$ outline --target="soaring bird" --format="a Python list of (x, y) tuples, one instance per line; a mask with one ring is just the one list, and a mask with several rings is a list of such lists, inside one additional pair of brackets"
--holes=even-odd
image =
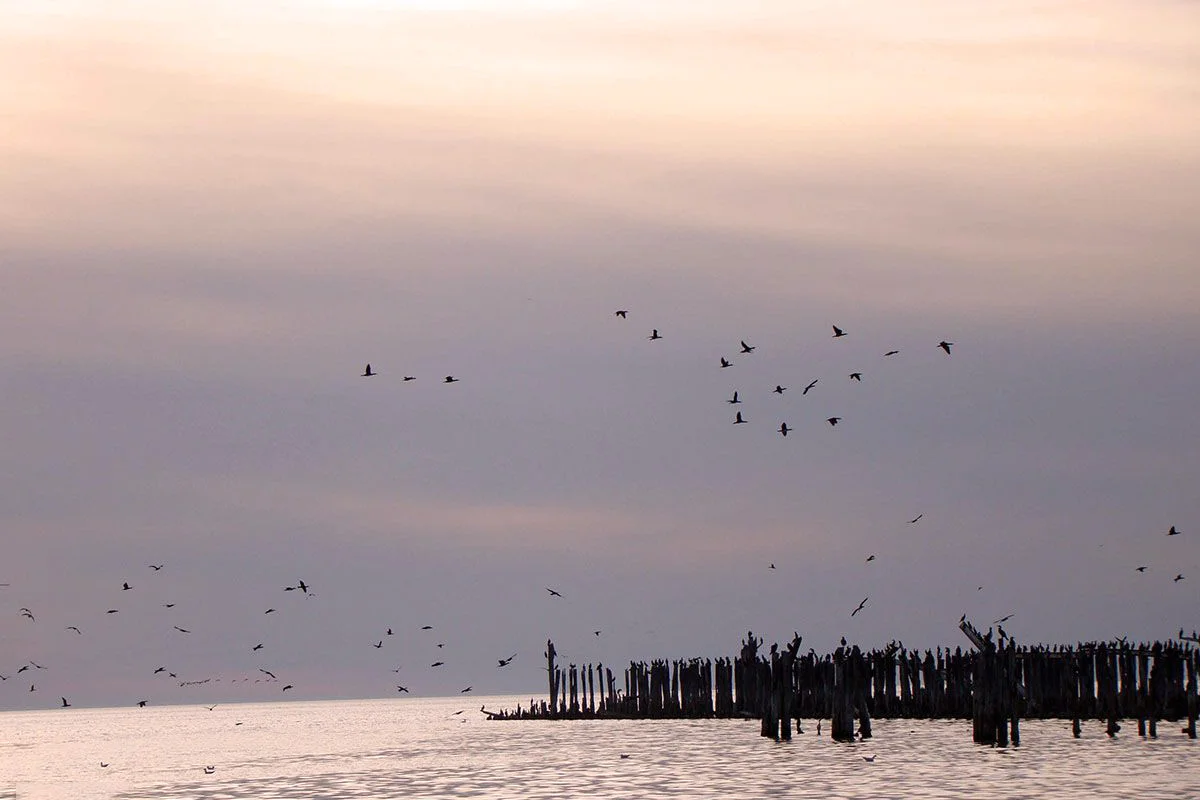
[(127, 582), (124, 582), (122, 588), (123, 591), (127, 591), (132, 589), (131, 585)]
[(831, 417), (826, 420), (831, 426), (835, 426), (841, 421), (842, 417)]
[(289, 684), (282, 687), (281, 691), (285, 692), (294, 688), (293, 684)]
[(189, 634), (191, 631), (187, 629), (184, 629), (178, 626), (173, 626), (175, 630), (185, 634)]
[(377, 375), (378, 373), (373, 371), (370, 363), (367, 363), (364, 371), (361, 376), (364, 377), (371, 377)]
[(81, 631), (78, 627), (74, 626), (67, 626), (65, 630), (69, 630), (73, 631), (78, 634), (81, 635)]
[(623, 319), (627, 318), (627, 310), (622, 309), (614, 311), (614, 315)]
[(27, 665), (23, 665), (17, 670), (17, 674), (19, 674), (23, 672), (28, 670), (30, 667)]
[(461, 688), (460, 693), (468, 693), (472, 691), (473, 687), (474, 686), (469, 686), (462, 689)]
[(870, 562), (876, 559), (876, 555), (875, 554), (871, 554), (871, 555), (867, 557), (866, 562)]
[(908, 521), (908, 524), (914, 524), (920, 520), (923, 516), (923, 513), (919, 514), (918, 515), (918, 516), (913, 519)]
[(1173, 582), (1178, 582), (1184, 580), (1184, 575), (1180, 574), (1178, 574), (1173, 578)]
[(779, 431), (785, 438), (792, 429), (788, 427), (787, 422), (782, 422)]
[(819, 379), (815, 379), (805, 387), (802, 391), (802, 396), (806, 395), (819, 381)]
[(750, 346), (743, 340), (740, 341), (741, 349), (740, 353), (745, 354), (751, 353), (757, 348), (754, 346)]
[(502, 659), (498, 659), (498, 666), (502, 668), (508, 665), (517, 656), (514, 654), (507, 658)]
[(207, 710), (211, 712), (212, 711), (216, 708), (218, 704), (215, 704), (211, 706), (204, 706)]
[(168, 608), (172, 608), (177, 604), (173, 603), (165, 603), (164, 602), (163, 607)]
[(947, 355), (950, 355), (952, 347), (954, 343), (943, 340), (944, 341), (939, 342), (938, 346), (945, 351)]
[(276, 612), (274, 608), (268, 608), (264, 613), (264, 614), (268, 614)]
[(297, 587), (305, 594), (308, 594), (308, 586), (302, 579), (298, 581)]
[(119, 613), (119, 609), (110, 609), (105, 612), (108, 614), (112, 614)]
[(382, 640), (380, 640), (376, 643), (371, 646), (377, 649), (383, 648), (382, 647)]
[(870, 597), (865, 597), (860, 603), (856, 609), (851, 613), (851, 617), (855, 616), (860, 611), (864, 608), (867, 601)]
[(856, 381), (861, 382), (862, 378), (862, 373), (858, 372), (854, 372), (849, 374), (849, 378)]
[(838, 338), (846, 335), (844, 331), (837, 326), (833, 324), (832, 328), (834, 332), (833, 338)]
[(71, 705), (67, 700), (65, 697), (61, 697), (61, 707), (64, 708), (70, 707)]
[(415, 376), (403, 376), (402, 379), (403, 382), (408, 382), (412, 381), (416, 379)]
[(1167, 535), (1172, 536), (1179, 535), (1181, 532), (1177, 530), (1176, 526), (1172, 525), (1169, 529)]
[(158, 674), (166, 671), (165, 667), (160, 666), (160, 667), (155, 670), (154, 670), (153, 674)]
[(653, 329), (652, 328), (652, 332), (648, 339), (653, 340), (657, 340), (663, 338), (659, 333), (657, 328)]
[(732, 366), (732, 363), (723, 357), (721, 357), (720, 362), (720, 368), (727, 368)]
[(406, 693), (410, 693), (408, 688), (404, 686), (400, 685), (397, 685), (397, 691), (400, 692)]
[(546, 587), (546, 591), (552, 596), (557, 597), (562, 597), (561, 593), (551, 588)]
[(444, 383), (448, 384), (460, 381), (452, 375), (447, 375), (444, 379)]
[(145, 708), (148, 702), (147, 700), (139, 700), (136, 705), (140, 708)]
[(884, 354), (884, 357), (887, 357), (895, 355), (899, 353), (901, 351), (897, 350), (890, 350)]
[(107, 768), (109, 765), (109, 763), (100, 761), (99, 764), (101, 768)]
[(739, 398), (739, 393), (735, 389), (732, 399), (726, 401), (727, 403), (732, 404), (739, 404), (742, 402)]
[(260, 650), (263, 649), (264, 645), (263, 643), (259, 643), (252, 647), (252, 652), (255, 652)]
[(421, 630), (432, 630), (433, 626), (429, 625), (425, 625), (421, 627)]
[(777, 385), (773, 391), (773, 392), (782, 395), (788, 388), (781, 385)]
[(1136, 568), (1137, 572), (1141, 573), (1145, 572), (1148, 567), (1144, 565)]
[(441, 661), (436, 661), (431, 664), (430, 667), (433, 668), (444, 665), (445, 662)]
[(277, 679), (276, 675), (270, 671), (263, 668), (259, 668), (258, 672), (259, 671), (274, 680), (278, 680)]
[(211, 775), (215, 773), (215, 766), (205, 766), (203, 769), (204, 774)]
[(152, 565), (148, 565), (148, 567), (155, 571), (158, 571), (162, 569), (164, 565), (162, 564), (154, 565), (156, 564), (150, 564)]
[(29, 619), (32, 621), (36, 621), (34, 616), (31, 611), (27, 608), (22, 607), (19, 611), (21, 616)]
[(745, 424), (747, 421), (743, 419), (742, 415), (740, 411), (736, 412), (736, 417), (733, 424)]
[(1006, 622), (1015, 615), (1011, 613), (996, 620), (992, 623), (998, 625)]

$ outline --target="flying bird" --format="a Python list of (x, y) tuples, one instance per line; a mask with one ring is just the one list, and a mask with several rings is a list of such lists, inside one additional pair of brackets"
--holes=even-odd
[(371, 646), (377, 649), (383, 648), (382, 647), (382, 640), (380, 640), (377, 642)]
[(895, 355), (899, 353), (901, 351), (897, 350), (890, 350), (884, 354), (884, 357), (887, 357)]
[(153, 674), (158, 674), (167, 671), (165, 667), (160, 666), (160, 667), (155, 670), (154, 670)]
[(400, 685), (397, 685), (397, 691), (400, 692), (406, 693), (410, 693), (408, 688), (404, 686)]
[(136, 705), (141, 708), (147, 707), (146, 706), (148, 702), (147, 700), (139, 700)]
[(514, 654), (507, 658), (502, 659), (498, 659), (498, 666), (502, 668), (508, 665), (517, 656)]
[(954, 343), (943, 340), (937, 346), (945, 351), (947, 355), (950, 355), (951, 349)]
[(875, 554), (871, 554), (871, 555), (867, 557), (866, 562), (870, 562), (876, 559), (876, 555)]
[(721, 357), (720, 362), (720, 368), (727, 368), (732, 366), (732, 363), (723, 357)]
[(593, 631), (593, 632), (596, 637), (598, 637), (600, 636), (602, 631), (600, 630), (598, 630)]
[(36, 621), (34, 616), (31, 611), (27, 608), (20, 608), (20, 615), (31, 620), (32, 621)]
[(1177, 530), (1176, 526), (1172, 525), (1169, 529), (1167, 535), (1170, 536), (1180, 535), (1181, 532)]
[(370, 363), (367, 363), (364, 372), (360, 375), (363, 377), (371, 377), (377, 375), (378, 373), (373, 371)]
[(914, 524), (920, 520), (923, 516), (923, 512), (916, 517), (911, 520), (908, 521), (908, 524)]
[(833, 324), (832, 328), (834, 332), (832, 338), (838, 338), (846, 335), (844, 331), (837, 326)]
[(109, 763), (100, 761), (99, 764), (101, 768), (107, 768), (109, 765)]
[(274, 608), (268, 608), (264, 613), (264, 614), (268, 614), (276, 612)]
[(805, 387), (802, 391), (802, 396), (806, 395), (819, 381), (819, 379), (815, 379)]
[(727, 403), (732, 404), (739, 404), (742, 402), (739, 398), (739, 393), (735, 389), (732, 399), (726, 401)]
[(436, 667), (444, 665), (445, 662), (441, 661), (436, 661), (429, 666), (432, 668), (436, 668)]
[(403, 382), (407, 382), (412, 381), (416, 379), (415, 376), (403, 376), (402, 380)]
[(78, 627), (74, 626), (67, 626), (65, 630), (69, 630), (73, 631), (78, 634), (81, 635), (81, 631)]
[(648, 339), (653, 340), (657, 340), (663, 338), (659, 333), (657, 328), (653, 329), (652, 328), (652, 332)]
[(191, 631), (178, 626), (173, 626), (175, 630), (185, 634), (189, 634)]
[(788, 388), (781, 385), (777, 385), (773, 391), (773, 392), (782, 395)]
[(259, 667), (259, 671), (274, 680), (278, 680), (277, 679), (276, 675), (270, 671)]
[(215, 766), (205, 766), (203, 769), (204, 774), (210, 775), (215, 773)]
[(444, 383), (448, 384), (460, 381), (452, 375), (447, 375), (444, 379)]
[(108, 614), (112, 614), (119, 613), (119, 609), (110, 609), (105, 612)]
[(172, 608), (177, 604), (173, 603), (165, 603), (164, 602), (163, 607), (168, 608)]
[(160, 564), (156, 565), (152, 564), (147, 566), (155, 571), (158, 571), (162, 569), (164, 565)]
[(623, 319), (627, 318), (627, 310), (622, 309), (614, 311), (614, 315)]
[(255, 652), (260, 650), (263, 649), (264, 645), (263, 643), (259, 643), (252, 647), (252, 652)]
[(211, 712), (212, 711), (216, 708), (218, 704), (215, 704), (211, 706), (204, 706), (207, 710)]
[(1006, 622), (1014, 616), (1014, 614), (1009, 614), (999, 619), (995, 620), (993, 624), (1001, 624)]
[(779, 431), (785, 438), (792, 429), (788, 427), (787, 422), (782, 422)]
[(131, 585), (127, 582), (124, 582), (122, 588), (123, 591), (127, 591), (132, 589)]
[(862, 378), (862, 373), (858, 372), (850, 373), (849, 378), (856, 381), (861, 382)]
[(388, 627), (386, 631), (386, 636), (390, 636), (394, 635), (391, 627)]
[(71, 705), (67, 700), (65, 697), (61, 697), (61, 706), (62, 708), (66, 708), (71, 707)]
[(298, 581), (297, 587), (305, 594), (308, 594), (308, 586), (302, 579)]
[(561, 593), (551, 588), (546, 587), (546, 591), (548, 591), (551, 596), (558, 597), (562, 597)]
[(281, 692), (285, 692), (294, 688), (293, 684), (289, 684), (282, 687)]
[(745, 424), (747, 421), (743, 419), (740, 411), (736, 412), (736, 417), (733, 424)]
[(1144, 565), (1136, 568), (1135, 571), (1142, 573), (1146, 571), (1148, 567)]
[(869, 597), (864, 597), (856, 609), (851, 613), (851, 617), (853, 617), (863, 609)]
[(831, 426), (835, 426), (841, 421), (842, 417), (831, 417), (826, 420)]
[(421, 626), (421, 630), (432, 630), (432, 626), (428, 625)]
[(747, 354), (751, 353), (757, 348), (754, 346), (750, 346), (743, 340), (740, 341), (741, 349), (741, 354)]
[(1178, 582), (1184, 580), (1184, 575), (1182, 574), (1178, 574), (1173, 578), (1173, 582)]
[(472, 692), (473, 686), (469, 686), (462, 689), (460, 690), (460, 694)]

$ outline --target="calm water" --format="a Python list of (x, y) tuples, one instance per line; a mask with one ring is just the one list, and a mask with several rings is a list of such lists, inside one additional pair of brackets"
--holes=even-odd
[(815, 722), (788, 745), (760, 739), (756, 723), (736, 721), (645, 721), (549, 723), (489, 723), (477, 710), (481, 699), (490, 707), (514, 705), (517, 698), (457, 698), (232, 705), (70, 710), (0, 713), (0, 798), (322, 798), (467, 797), (508, 798), (606, 798), (769, 797), (886, 798), (990, 797), (1200, 797), (1200, 747), (1166, 724), (1158, 741), (1144, 741), (1128, 733), (1110, 742), (1097, 722), (1086, 727), (1083, 740), (1074, 741), (1064, 722), (1026, 722), (1021, 749), (997, 750), (971, 745), (968, 723), (877, 721), (875, 739), (867, 744), (837, 745), (815, 735)]

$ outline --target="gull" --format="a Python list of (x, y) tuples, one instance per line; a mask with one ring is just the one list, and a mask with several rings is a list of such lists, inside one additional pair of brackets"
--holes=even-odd
[(747, 354), (751, 353), (757, 348), (754, 346), (750, 346), (743, 340), (740, 341), (741, 349), (741, 354)]
[(923, 513), (919, 514), (918, 515), (918, 516), (913, 519), (908, 521), (908, 524), (914, 524), (920, 520), (923, 516)]
[(861, 382), (862, 378), (862, 373), (858, 372), (854, 372), (849, 374), (849, 378), (856, 381)]
[(732, 404), (739, 404), (742, 402), (739, 398), (739, 393), (735, 389), (732, 399), (726, 401), (727, 403)]
[(213, 711), (218, 704), (215, 704), (211, 706), (204, 706), (209, 712)]
[(834, 332), (833, 338), (838, 338), (846, 335), (844, 331), (835, 325), (831, 326)]
[(66, 630), (70, 630), (76, 632), (76, 633), (81, 635), (81, 631), (78, 627), (74, 626), (68, 626), (67, 625)]
[(884, 354), (884, 357), (887, 357), (895, 355), (899, 353), (901, 351), (897, 350), (890, 350)]
[(45, 669), (47, 668), (43, 666), (36, 663), (31, 660), (29, 661), (30, 665), (31, 665), (35, 668), (41, 670)]
[(943, 340), (944, 341), (939, 342), (937, 346), (945, 351), (947, 355), (950, 355), (952, 347), (954, 343)]
[(175, 630), (185, 634), (189, 634), (191, 631), (178, 626), (173, 626)]
[(855, 616), (859, 611), (863, 610), (867, 601), (870, 597), (865, 597), (860, 603), (856, 609), (851, 613), (851, 617)]
[(165, 667), (160, 666), (160, 667), (155, 670), (154, 670), (153, 674), (158, 674), (167, 671)]
[(1011, 613), (996, 620), (995, 620), (993, 624), (1002, 624), (1010, 619), (1015, 615)]
[(1179, 535), (1181, 532), (1177, 530), (1176, 526), (1172, 525), (1169, 530), (1167, 534), (1168, 536), (1172, 536)]
[(831, 417), (826, 420), (831, 426), (835, 426), (841, 421), (842, 417)]
[(745, 424), (747, 421), (743, 419), (740, 411), (736, 412), (736, 416), (735, 420), (732, 424)]
[(787, 422), (782, 422), (779, 431), (785, 438), (792, 429), (788, 427)]
[(653, 340), (657, 340), (663, 338), (659, 333), (657, 328), (653, 329), (652, 328), (652, 332), (648, 339)]
[(819, 379), (815, 379), (805, 387), (802, 391), (802, 396), (806, 395), (819, 381)]
[(627, 319), (627, 310), (623, 309), (614, 311), (614, 315), (623, 319)]
[(452, 375), (447, 375), (444, 379), (444, 383), (448, 384), (460, 381)]
[(773, 391), (773, 392), (782, 395), (788, 388), (781, 385), (777, 385)]
[(156, 565), (152, 564), (147, 566), (155, 571), (158, 571), (162, 569), (164, 565), (160, 564)]
[(364, 372), (360, 375), (363, 377), (371, 377), (377, 375), (378, 373), (373, 371), (370, 363), (367, 363)]
[(397, 685), (397, 691), (400, 692), (406, 693), (410, 693), (408, 688), (404, 686), (400, 685)]
[(546, 587), (546, 591), (548, 591), (551, 596), (558, 597), (562, 597), (561, 593), (551, 588)]
[(498, 659), (498, 666), (502, 668), (508, 665), (517, 656), (514, 654), (507, 658), (502, 659)]
[(720, 362), (720, 368), (727, 368), (732, 366), (732, 363), (723, 357), (721, 357)]

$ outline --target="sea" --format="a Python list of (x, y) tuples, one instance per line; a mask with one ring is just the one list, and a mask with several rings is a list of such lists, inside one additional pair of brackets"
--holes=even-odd
[(473, 697), (236, 704), (131, 708), (78, 708), (0, 713), (0, 799), (159, 800), (458, 798), (875, 798), (1200, 798), (1200, 744), (1181, 735), (1178, 725), (1162, 723), (1158, 740), (1140, 739), (1132, 723), (1110, 740), (1100, 722), (1086, 723), (1081, 740), (1072, 738), (1069, 721), (1024, 721), (1021, 747), (995, 748), (973, 745), (969, 721), (876, 720), (873, 740), (841, 745), (817, 733), (817, 720), (805, 720), (792, 742), (777, 743), (759, 736), (758, 722), (738, 720), (488, 721), (480, 709), (513, 708), (522, 697)]

